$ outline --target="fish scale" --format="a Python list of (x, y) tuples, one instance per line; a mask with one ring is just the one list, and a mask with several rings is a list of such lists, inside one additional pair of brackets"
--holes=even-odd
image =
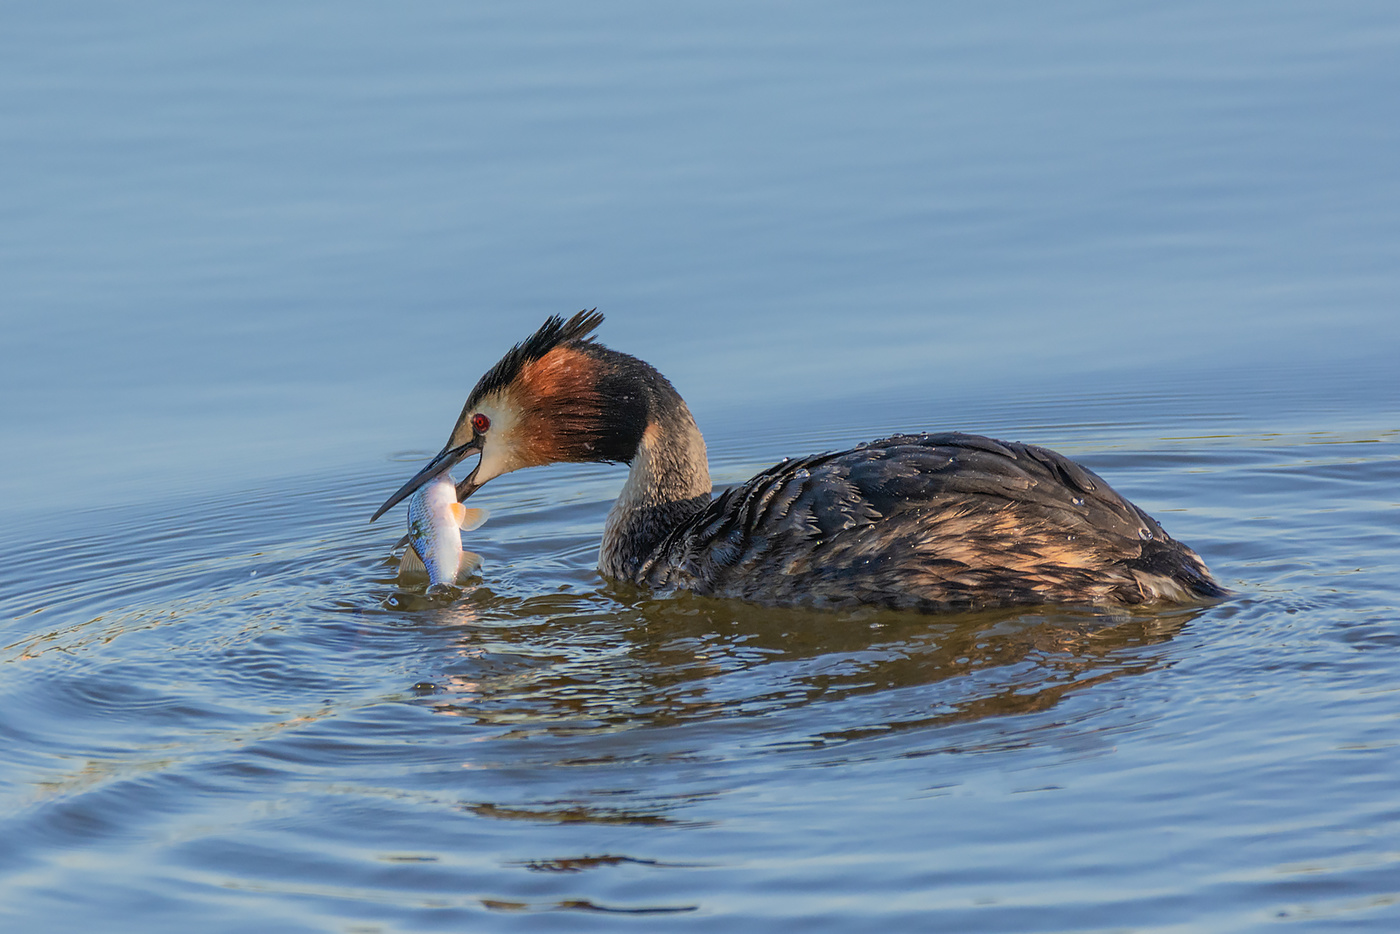
[(461, 532), (478, 528), (487, 519), (485, 509), (463, 507), (457, 500), (453, 477), (444, 472), (423, 485), (408, 501), (408, 522), (407, 547), (400, 563), (400, 579), (428, 578), (428, 593), (435, 593), (456, 586), (459, 580), (475, 571), (481, 564), (480, 556), (462, 549)]

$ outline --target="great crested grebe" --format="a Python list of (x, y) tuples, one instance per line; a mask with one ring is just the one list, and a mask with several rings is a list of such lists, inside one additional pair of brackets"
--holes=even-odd
[(682, 590), (775, 605), (819, 607), (879, 606), (930, 611), (1055, 603), (1124, 605), (1197, 600), (1226, 595), (1198, 556), (1092, 472), (1048, 449), (960, 433), (896, 435), (848, 450), (784, 461), (713, 499), (703, 438), (686, 404), (665, 377), (645, 362), (602, 346), (588, 336), (604, 319), (592, 310), (565, 320), (555, 316), (505, 355), (474, 387), (443, 450), (380, 507), (371, 522), (421, 486), (475, 452), (480, 461), (456, 489), (462, 501), (497, 475), (553, 462), (623, 462), (631, 471), (605, 523), (598, 565), (603, 576), (663, 591)]

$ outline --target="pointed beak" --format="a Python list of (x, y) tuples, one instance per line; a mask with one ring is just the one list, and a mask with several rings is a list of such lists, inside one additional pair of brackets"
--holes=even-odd
[(483, 484), (476, 483), (477, 468), (474, 468), (471, 474), (461, 481), (456, 484), (456, 491), (457, 497), (459, 502), (463, 502)]
[[(431, 479), (448, 470), (472, 453), (479, 453), (481, 449), (479, 442), (474, 440), (458, 447), (446, 447), (396, 492), (375, 512), (369, 521), (373, 522), (390, 509), (412, 494)], [(457, 486), (459, 500), (464, 499), (478, 487), (471, 481), (475, 475), (475, 471)], [(462, 492), (464, 486), (469, 488), (466, 493)]]

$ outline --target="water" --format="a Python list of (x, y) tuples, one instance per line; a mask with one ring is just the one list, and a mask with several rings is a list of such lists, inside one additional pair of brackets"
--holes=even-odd
[[(120, 7), (78, 3), (9, 10), (0, 34), (0, 323), (0, 516), (0, 929), (138, 931), (696, 930), (957, 931), (1373, 929), (1400, 925), (1400, 661), (1400, 321), (1399, 14), (1383, 3), (1112, 5), (646, 5), (260, 4), (212, 11), (151, 2)], [(778, 459), (911, 429), (964, 429), (1048, 445), (1084, 461), (1199, 551), (1236, 596), (1214, 607), (1136, 613), (811, 614), (641, 593), (598, 580), (592, 562), (619, 468), (558, 467), (505, 476), (477, 494), (493, 518), (467, 540), (486, 559), (481, 583), (447, 607), (398, 592), (387, 557), (403, 512), (369, 526), (366, 517), (441, 444), (474, 378), (547, 315), (596, 306), (607, 314), (602, 340), (657, 364), (685, 395), (706, 434), (717, 484), (735, 483)]]

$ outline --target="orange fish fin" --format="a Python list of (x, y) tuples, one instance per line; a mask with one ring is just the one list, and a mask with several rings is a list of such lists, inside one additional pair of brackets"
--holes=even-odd
[(464, 531), (471, 531), (483, 525), (489, 517), (489, 512), (483, 508), (469, 508), (459, 503), (453, 505), (453, 512), (460, 528)]

